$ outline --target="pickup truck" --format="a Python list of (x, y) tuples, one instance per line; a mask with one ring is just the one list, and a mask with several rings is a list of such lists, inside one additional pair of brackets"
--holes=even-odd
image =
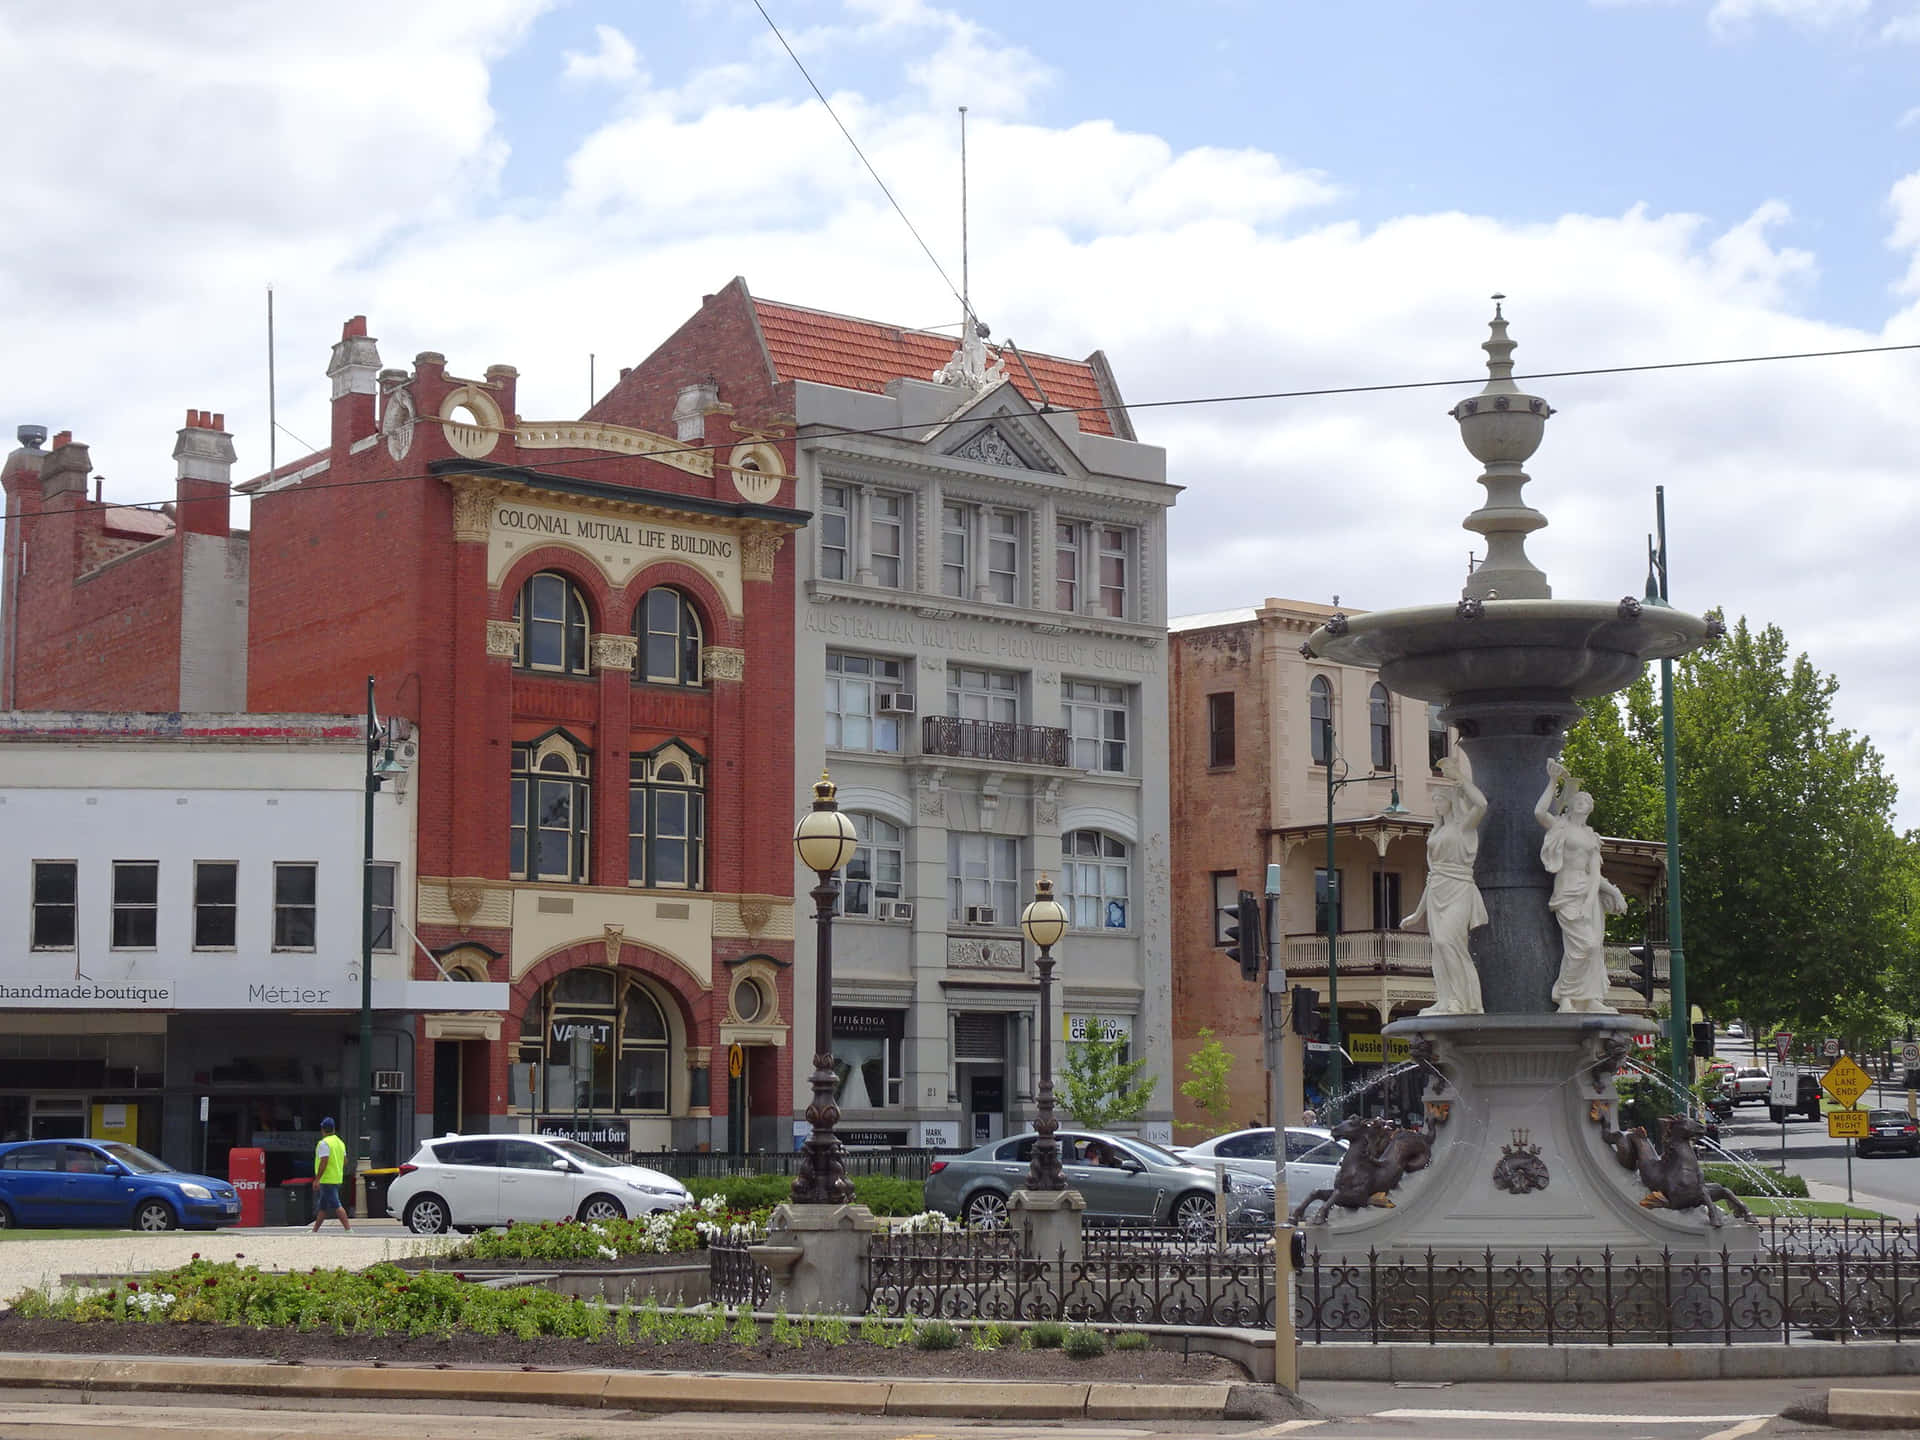
[(1783, 1123), (1790, 1114), (1803, 1114), (1807, 1120), (1819, 1120), (1822, 1114), (1821, 1101), (1823, 1093), (1817, 1075), (1802, 1070), (1796, 1074), (1796, 1098), (1792, 1107), (1780, 1107), (1769, 1104), (1770, 1119), (1775, 1123)]
[(1770, 1091), (1771, 1079), (1767, 1069), (1755, 1067), (1743, 1067), (1736, 1070), (1726, 1083), (1725, 1088), (1736, 1105), (1748, 1103), (1767, 1103)]

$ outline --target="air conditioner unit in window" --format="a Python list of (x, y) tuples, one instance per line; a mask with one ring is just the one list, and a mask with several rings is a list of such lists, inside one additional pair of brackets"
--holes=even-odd
[(912, 715), (916, 712), (916, 697), (911, 693), (901, 692), (883, 693), (878, 699), (878, 711), (883, 714)]
[(875, 918), (883, 921), (912, 922), (914, 910), (913, 902), (883, 899), (875, 903)]
[(994, 908), (990, 906), (966, 906), (965, 911), (965, 923), (972, 925), (996, 925), (996, 913)]
[(372, 1075), (373, 1090), (378, 1093), (402, 1093), (405, 1088), (405, 1072), (401, 1070), (375, 1070)]

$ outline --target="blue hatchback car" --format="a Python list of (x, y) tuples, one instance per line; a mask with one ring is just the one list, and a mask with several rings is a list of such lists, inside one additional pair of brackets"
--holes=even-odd
[(176, 1228), (209, 1229), (239, 1221), (239, 1202), (236, 1190), (228, 1181), (177, 1171), (138, 1147), (115, 1141), (43, 1140), (0, 1144), (0, 1227), (131, 1228), (144, 1231), (164, 1231)]

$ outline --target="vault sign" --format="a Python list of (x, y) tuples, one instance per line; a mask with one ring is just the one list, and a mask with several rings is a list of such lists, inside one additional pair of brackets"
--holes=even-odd
[[(1841, 1106), (1849, 1108), (1873, 1085), (1871, 1079), (1861, 1067), (1849, 1057), (1843, 1056), (1824, 1074), (1821, 1081), (1823, 1088), (1837, 1100)], [(1842, 1132), (1832, 1131), (1836, 1136)]]
[(611, 1041), (612, 1022), (604, 1020), (555, 1020), (551, 1027), (551, 1043), (556, 1046), (563, 1046), (578, 1042), (598, 1046), (608, 1045)]

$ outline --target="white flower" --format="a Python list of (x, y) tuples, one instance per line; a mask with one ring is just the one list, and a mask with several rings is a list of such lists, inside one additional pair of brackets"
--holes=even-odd
[(618, 1252), (610, 1246), (602, 1245), (597, 1247), (596, 1252), (600, 1258), (607, 1260), (613, 1260), (618, 1258)]

